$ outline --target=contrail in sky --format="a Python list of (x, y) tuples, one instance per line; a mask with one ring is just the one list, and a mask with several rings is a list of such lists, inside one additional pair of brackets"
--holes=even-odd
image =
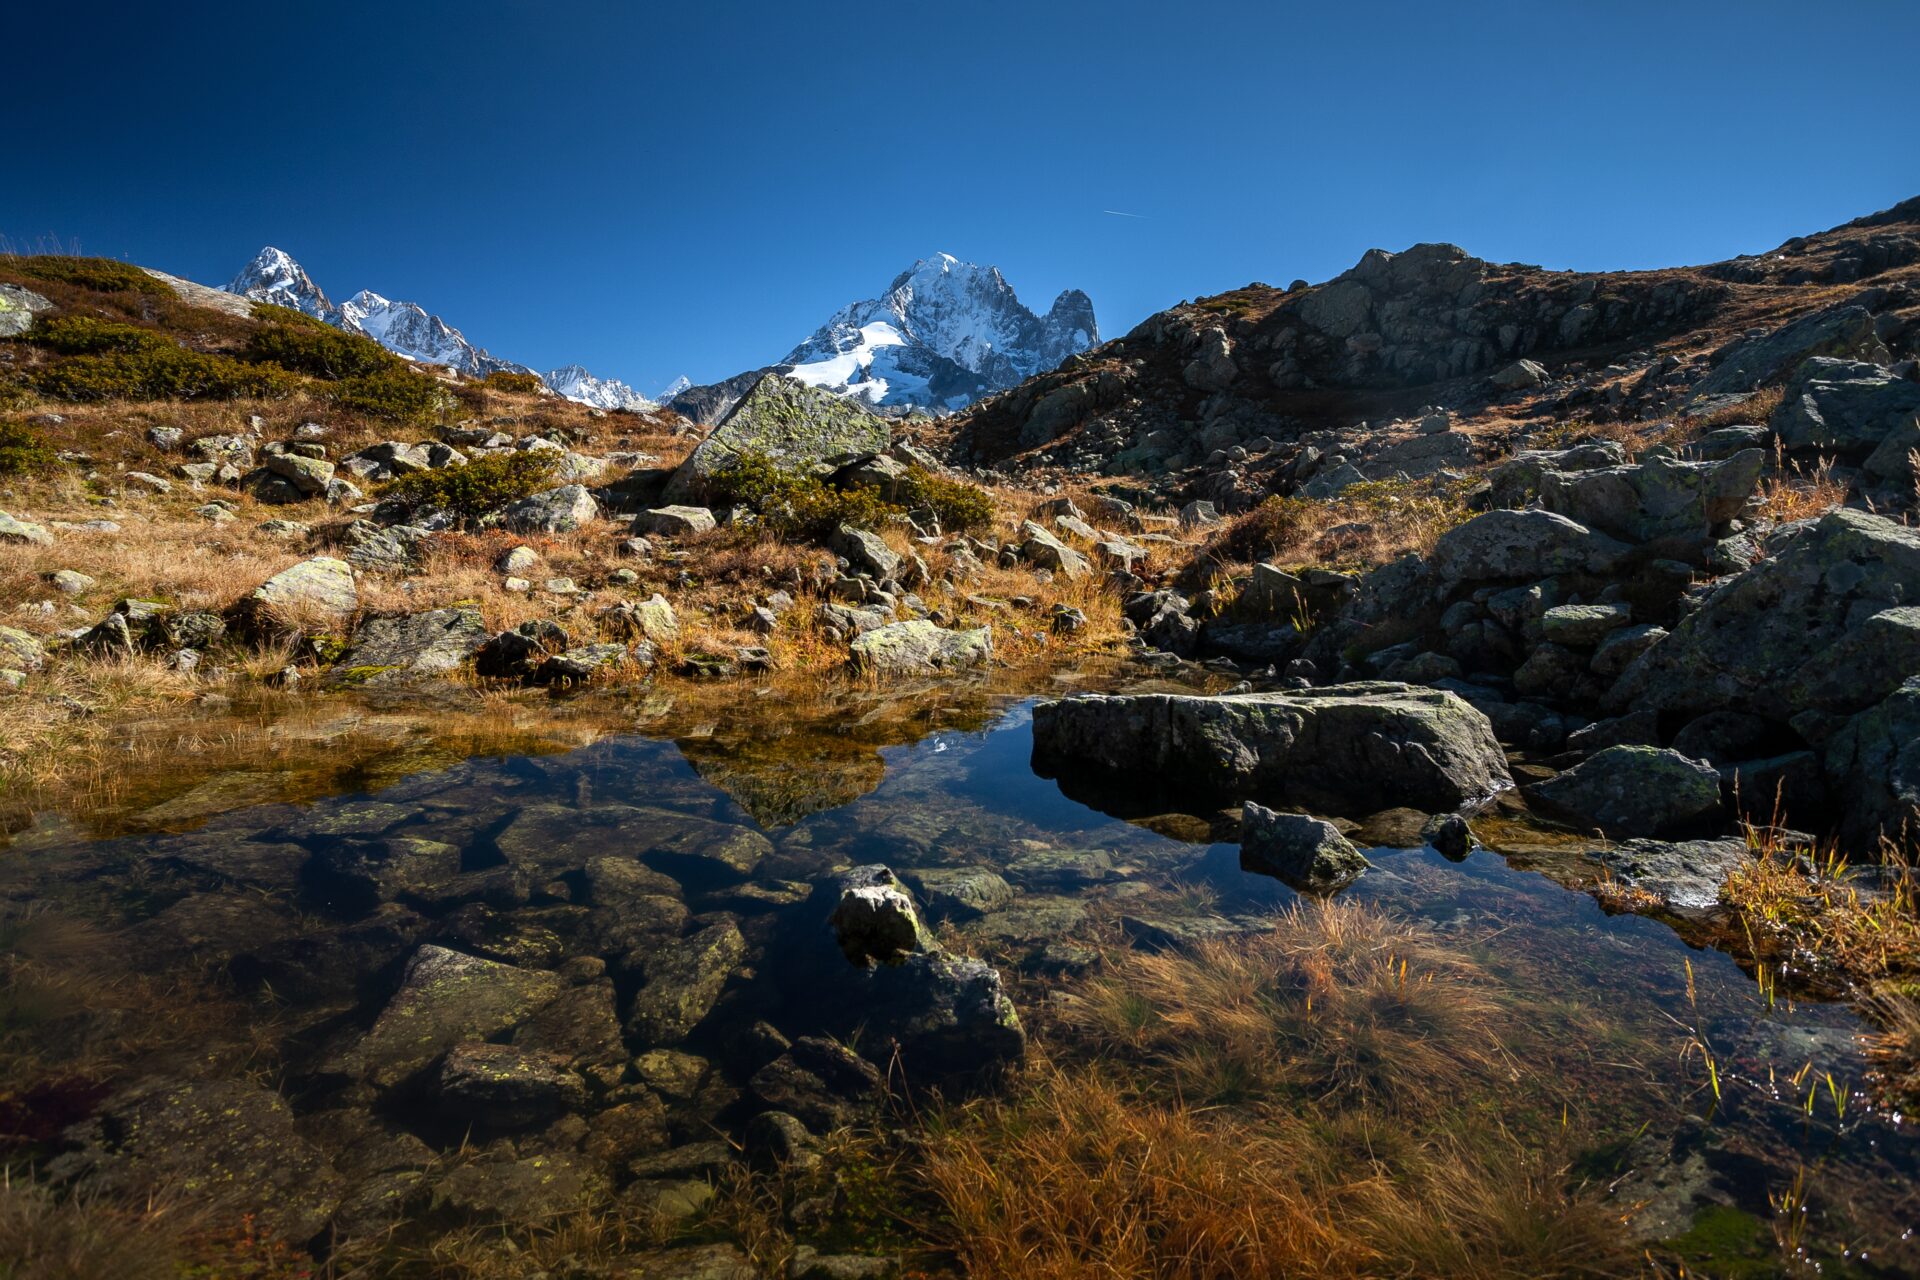
[(1135, 213), (1113, 210), (1102, 210), (1104, 214), (1126, 218), (1146, 219), (1149, 215), (1142, 215)]

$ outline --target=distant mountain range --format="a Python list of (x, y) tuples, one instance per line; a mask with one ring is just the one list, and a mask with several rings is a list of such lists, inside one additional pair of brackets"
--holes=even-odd
[[(860, 400), (880, 411), (949, 413), (1045, 371), (1100, 342), (1091, 300), (1081, 290), (1065, 290), (1042, 316), (1025, 307), (1000, 272), (939, 252), (898, 275), (881, 296), (845, 306), (777, 364), (700, 388), (680, 377), (656, 399), (699, 421), (713, 422), (767, 369)], [(267, 246), (225, 288), (231, 293), (293, 309), (370, 338), (402, 356), (480, 377), (495, 371), (536, 372), (476, 346), (458, 329), (414, 302), (394, 301), (366, 289), (336, 305), (289, 253)], [(576, 363), (539, 375), (550, 389), (567, 399), (607, 409), (644, 409), (656, 403), (621, 381), (598, 378)]]
[[(498, 371), (533, 373), (529, 367), (497, 357), (471, 343), (459, 330), (414, 302), (393, 301), (366, 289), (336, 306), (298, 263), (281, 249), (266, 246), (226, 287), (227, 292), (297, 310), (343, 329), (368, 336), (395, 353), (413, 360), (449, 366), (476, 378)], [(620, 381), (596, 378), (576, 363), (539, 376), (558, 396), (606, 409), (650, 409), (655, 403)]]
[(1091, 300), (1080, 290), (1063, 291), (1043, 317), (1025, 307), (997, 268), (977, 266), (941, 252), (921, 260), (895, 278), (881, 297), (849, 304), (795, 348), (779, 364), (706, 386), (684, 388), (667, 398), (671, 407), (698, 421), (715, 422), (763, 372), (772, 371), (861, 400), (878, 410), (952, 412), (1058, 364), (1100, 342)]

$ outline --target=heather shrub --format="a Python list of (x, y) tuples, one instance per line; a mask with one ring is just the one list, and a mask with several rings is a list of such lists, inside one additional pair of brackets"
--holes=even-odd
[(32, 255), (6, 259), (6, 265), (10, 273), (21, 277), (48, 282), (69, 284), (99, 292), (132, 292), (170, 299), (174, 296), (169, 286), (135, 266), (109, 259), (60, 255)]
[(911, 468), (900, 490), (901, 497), (908, 509), (932, 511), (943, 530), (951, 531), (986, 527), (991, 524), (995, 511), (991, 495), (977, 486), (943, 476), (916, 465)]
[(38, 346), (64, 354), (77, 355), (116, 352), (124, 353), (158, 349), (175, 345), (162, 334), (147, 328), (88, 316), (70, 315), (40, 320), (28, 333), (28, 339)]
[(298, 317), (303, 323), (292, 323), (275, 315), (249, 335), (244, 356), (251, 361), (276, 364), (288, 370), (336, 381), (404, 370), (403, 361), (370, 338), (337, 329), (283, 308), (273, 307), (265, 310)]
[(0, 421), (0, 477), (26, 474), (50, 468), (56, 461), (55, 455), (36, 431), (24, 423)]
[(544, 385), (538, 374), (508, 371), (495, 371), (488, 374), (484, 380), (484, 384), (488, 389), (503, 392), (523, 394), (537, 394)]
[(413, 472), (386, 483), (375, 492), (377, 497), (417, 511), (440, 511), (469, 523), (503, 506), (550, 487), (557, 456), (547, 451), (529, 451), (489, 455), (443, 469)]
[(68, 401), (185, 399), (283, 398), (297, 389), (297, 378), (274, 366), (252, 364), (227, 357), (189, 351), (163, 341), (153, 346), (72, 357), (32, 374), (31, 385), (43, 395)]
[(842, 523), (870, 529), (903, 512), (903, 508), (884, 499), (878, 489), (866, 485), (836, 490), (818, 477), (789, 470), (765, 455), (747, 452), (707, 478), (707, 497), (716, 506), (744, 505), (774, 531), (793, 536), (824, 539)]
[(332, 399), (341, 409), (398, 423), (419, 424), (431, 421), (450, 404), (451, 398), (435, 380), (402, 367), (395, 367), (379, 372), (365, 373), (340, 380), (333, 388)]

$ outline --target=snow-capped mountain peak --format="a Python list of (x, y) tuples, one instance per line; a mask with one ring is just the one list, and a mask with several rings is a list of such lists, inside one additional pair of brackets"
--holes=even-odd
[[(270, 245), (262, 249), (226, 288), (227, 292), (299, 310), (342, 329), (367, 336), (404, 358), (451, 367), (469, 376), (482, 377), (494, 371), (533, 373), (527, 366), (493, 356), (470, 342), (460, 330), (416, 303), (392, 300), (370, 290), (361, 290), (336, 307), (292, 256)], [(547, 375), (543, 380), (560, 396), (604, 408), (647, 408), (651, 403), (623, 383), (595, 378), (579, 366), (571, 365)]]
[(794, 378), (868, 400), (871, 404), (957, 409), (984, 394), (1009, 387), (1099, 342), (1090, 299), (1077, 289), (1063, 293), (1044, 318), (1025, 307), (997, 268), (964, 262), (950, 254), (936, 253), (898, 275), (880, 298), (854, 303), (843, 309), (786, 357)]
[(596, 378), (580, 365), (573, 364), (548, 372), (542, 380), (556, 393), (567, 399), (605, 409), (645, 410), (654, 407), (654, 403), (622, 381)]
[(226, 287), (226, 291), (256, 300), (287, 307), (332, 322), (335, 309), (325, 294), (292, 257), (278, 248), (268, 246), (263, 248)]

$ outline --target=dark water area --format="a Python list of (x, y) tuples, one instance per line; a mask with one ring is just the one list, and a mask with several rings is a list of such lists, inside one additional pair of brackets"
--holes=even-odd
[[(821, 892), (844, 867), (881, 862), (915, 889), (949, 949), (996, 965), (1036, 1035), (1054, 992), (1069, 991), (1113, 948), (1163, 948), (1254, 933), (1299, 899), (1279, 881), (1242, 870), (1219, 813), (1108, 815), (1033, 772), (1030, 696), (932, 696), (808, 709), (752, 698), (684, 723), (670, 718), (566, 752), (469, 758), (304, 802), (156, 807), (106, 837), (48, 813), (0, 852), (11, 985), (1, 1040), (10, 1082), (0, 1114), (11, 1159), (58, 1186), (113, 1190), (215, 1164), (291, 1236), (346, 1248), (428, 1205), (479, 1215), (541, 1208), (507, 1171), (545, 1160), (579, 1196), (657, 1194), (706, 1170), (699, 1160), (632, 1171), (742, 1126), (757, 1108), (752, 1080), (772, 1049), (744, 1048), (771, 1026), (781, 1039), (859, 1036), (863, 1012), (826, 928)], [(1725, 954), (1691, 945), (1663, 921), (1608, 913), (1591, 897), (1483, 848), (1456, 862), (1427, 847), (1372, 846), (1372, 868), (1340, 897), (1413, 924), (1484, 971), (1528, 1043), (1551, 1045), (1551, 1072), (1610, 1123), (1588, 1145), (1636, 1239), (1690, 1238), (1712, 1258), (1798, 1213), (1821, 1274), (1920, 1274), (1910, 1230), (1920, 1206), (1920, 1152), (1904, 1119), (1870, 1105), (1858, 1019), (1842, 1006), (1772, 993)], [(382, 1061), (371, 1049), (422, 945), (540, 975), (528, 1007), (564, 988), (567, 1018), (497, 1011), (441, 1037), (558, 1051), (585, 1082), (583, 1099), (535, 1118), (450, 1110), (429, 1079), (444, 1045)], [(990, 872), (1010, 891), (983, 910), (954, 908), (958, 873)], [(213, 1133), (180, 1116), (226, 1088), (248, 1092)], [(643, 1106), (646, 1131), (622, 1145), (605, 1136)], [(482, 1177), (451, 1155), (477, 1143), (493, 1152)], [(130, 1115), (166, 1137), (164, 1150), (142, 1144)], [(271, 794), (242, 769), (233, 797)]]

